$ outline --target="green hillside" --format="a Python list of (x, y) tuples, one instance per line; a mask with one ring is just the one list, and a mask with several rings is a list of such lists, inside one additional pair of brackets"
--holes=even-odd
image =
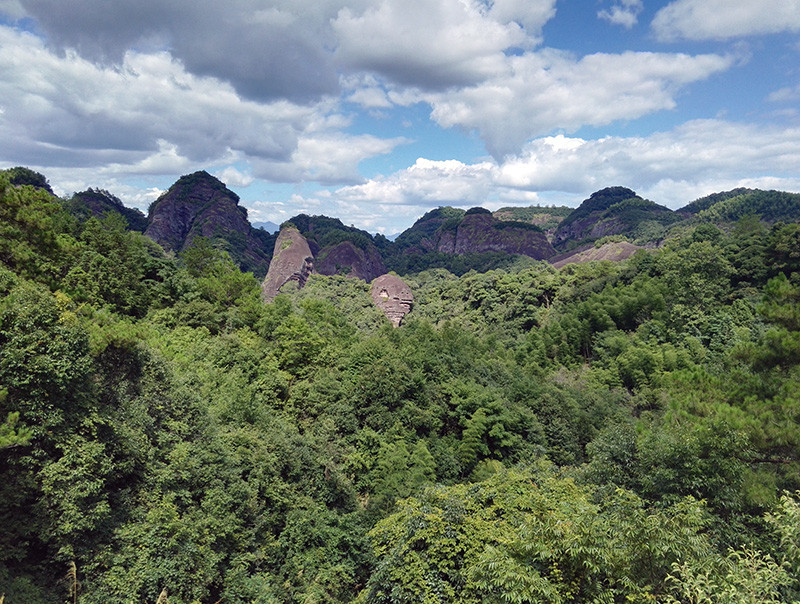
[(305, 288), (262, 304), (258, 281), (205, 240), (175, 256), (126, 226), (117, 213), (77, 221), (54, 196), (32, 185), (15, 186), (0, 173), (0, 584), (3, 604), (142, 602), (147, 604), (286, 603), (551, 602), (788, 603), (800, 600), (800, 223), (742, 220), (727, 229), (692, 222), (658, 249), (640, 251), (625, 261), (566, 265), (562, 270), (534, 261), (458, 276), (440, 267), (405, 275), (414, 297), (413, 309), (395, 329), (372, 303), (367, 282), (340, 276), (312, 275)]

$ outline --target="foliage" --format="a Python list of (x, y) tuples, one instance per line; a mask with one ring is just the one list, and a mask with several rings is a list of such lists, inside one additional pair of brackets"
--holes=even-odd
[[(434, 253), (404, 265), (415, 302), (402, 327), (395, 330), (371, 303), (368, 284), (340, 276), (313, 275), (304, 288), (262, 304), (257, 280), (212, 239), (198, 238), (175, 259), (126, 226), (118, 213), (77, 221), (48, 193), (1, 177), (3, 201), (0, 211), (0, 589), (7, 602), (212, 602), (792, 602), (800, 599), (800, 557), (798, 551), (800, 452), (800, 290), (796, 222), (767, 225), (749, 215), (721, 227), (699, 221), (671, 230), (662, 248), (639, 252), (627, 261), (578, 264), (558, 270), (548, 264), (498, 255), (452, 257), (447, 271)], [(444, 208), (428, 213), (405, 243), (422, 247), (426, 236), (463, 218), (464, 211)], [(300, 216), (301, 226), (328, 243), (362, 235), (336, 222)], [(594, 200), (605, 209), (636, 213), (649, 204), (622, 191)]]

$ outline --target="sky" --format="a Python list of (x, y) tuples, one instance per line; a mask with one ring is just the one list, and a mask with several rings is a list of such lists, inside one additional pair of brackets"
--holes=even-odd
[(463, 208), (541, 205), (578, 205), (593, 192), (608, 186), (627, 186), (643, 197), (675, 209), (707, 194), (740, 186), (800, 192), (800, 0), (226, 0), (0, 0), (0, 167), (26, 166), (44, 174), (57, 194), (64, 196), (93, 187), (105, 189), (142, 211), (183, 174), (205, 169), (239, 195), (251, 221), (282, 222), (299, 213), (324, 214), (373, 233), (395, 234), (408, 227), (425, 212), (445, 204)]

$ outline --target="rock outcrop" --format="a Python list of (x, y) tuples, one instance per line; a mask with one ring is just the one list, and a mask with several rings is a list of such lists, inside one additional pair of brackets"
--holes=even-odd
[(270, 303), (287, 284), (294, 283), (299, 288), (303, 287), (313, 270), (314, 264), (313, 254), (305, 237), (293, 225), (282, 228), (275, 243), (274, 251), (267, 274), (262, 284), (262, 299)]
[(474, 208), (466, 212), (452, 208), (440, 208), (426, 214), (409, 229), (399, 236), (395, 243), (396, 253), (409, 254), (423, 254), (429, 252), (435, 252), (458, 255), (491, 252), (525, 255), (538, 260), (546, 259), (555, 253), (555, 249), (551, 246), (542, 230), (533, 224), (523, 222), (498, 220), (489, 211), (482, 208)]
[(145, 234), (169, 251), (179, 252), (189, 246), (195, 237), (201, 236), (220, 242), (242, 268), (261, 275), (266, 272), (269, 260), (269, 245), (272, 241), (271, 237), (265, 232), (252, 228), (247, 218), (247, 209), (238, 205), (239, 197), (217, 179), (203, 170), (182, 177), (151, 205)]
[(413, 305), (413, 295), (410, 288), (400, 277), (390, 274), (384, 274), (373, 281), (371, 287), (371, 296), (373, 301), (383, 312), (395, 327), (399, 327), (405, 316), (410, 312)]
[(369, 282), (386, 272), (386, 268), (378, 251), (374, 245), (368, 246), (366, 250), (360, 248), (350, 241), (344, 241), (335, 245), (324, 248), (315, 255), (315, 264), (314, 269), (318, 274), (329, 275), (342, 274), (360, 279)]
[(598, 247), (594, 244), (587, 244), (565, 253), (553, 257), (548, 260), (555, 268), (560, 268), (568, 264), (579, 263), (583, 263), (593, 261), (619, 261), (627, 259), (634, 255), (638, 251), (645, 248), (624, 241), (604, 243)]
[(144, 232), (148, 225), (147, 217), (138, 209), (125, 207), (120, 199), (105, 190), (91, 188), (86, 191), (75, 193), (69, 201), (65, 202), (65, 206), (71, 214), (80, 220), (85, 220), (93, 216), (101, 219), (107, 212), (116, 212), (123, 216), (127, 222), (130, 230)]

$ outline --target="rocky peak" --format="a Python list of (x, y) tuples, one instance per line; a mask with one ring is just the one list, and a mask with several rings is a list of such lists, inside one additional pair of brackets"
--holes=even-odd
[[(199, 171), (192, 174), (183, 176), (152, 204), (149, 211), (149, 224), (145, 234), (168, 250), (181, 251), (186, 245), (194, 234), (206, 234), (198, 231), (212, 231), (215, 223), (224, 222), (227, 230), (246, 231), (251, 227), (246, 218), (246, 211), (242, 212), (238, 205), (239, 197), (217, 179), (204, 171)], [(211, 221), (202, 219), (214, 217)]]
[(378, 276), (386, 272), (386, 268), (378, 251), (374, 245), (368, 246), (366, 250), (360, 248), (350, 241), (344, 241), (335, 245), (329, 246), (320, 251), (315, 257), (315, 272), (325, 275), (343, 274), (369, 282)]
[(390, 274), (384, 274), (373, 281), (371, 287), (371, 296), (375, 305), (379, 307), (395, 327), (399, 327), (403, 319), (410, 311), (413, 305), (413, 295), (410, 288), (400, 277)]
[(295, 226), (285, 226), (281, 230), (276, 241), (268, 272), (262, 284), (262, 299), (267, 302), (271, 302), (289, 282), (295, 283), (298, 288), (302, 288), (313, 270), (314, 258), (308, 242)]
[(183, 176), (151, 205), (145, 234), (167, 250), (179, 252), (191, 245), (193, 238), (200, 236), (220, 242), (242, 268), (263, 275), (266, 271), (269, 258), (269, 245), (272, 240), (266, 233), (255, 232), (248, 221), (246, 208), (238, 205), (239, 197), (220, 181), (203, 170)]
[(633, 191), (624, 187), (609, 187), (594, 193), (559, 224), (553, 236), (553, 245), (559, 249), (564, 249), (612, 235), (635, 235), (637, 227), (645, 221), (659, 225), (666, 225), (680, 218), (676, 214), (667, 208), (640, 197)]

